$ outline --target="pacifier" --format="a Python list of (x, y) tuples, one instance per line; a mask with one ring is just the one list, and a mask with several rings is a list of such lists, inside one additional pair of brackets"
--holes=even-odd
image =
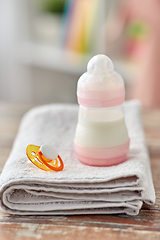
[(26, 151), (27, 156), (32, 163), (39, 168), (45, 171), (62, 171), (64, 167), (63, 161), (62, 160), (53, 146), (48, 144), (44, 144), (46, 145), (39, 146), (33, 145), (29, 145), (27, 146)]

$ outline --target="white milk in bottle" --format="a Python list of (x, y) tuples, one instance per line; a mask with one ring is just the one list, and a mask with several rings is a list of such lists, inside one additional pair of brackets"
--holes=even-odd
[(125, 97), (125, 92), (123, 79), (121, 77), (114, 69), (112, 62), (106, 55), (95, 55), (89, 62), (87, 66), (87, 72), (82, 75), (78, 81), (77, 92), (78, 102), (80, 105), (78, 122), (76, 130), (74, 142), (77, 158), (83, 163), (94, 166), (111, 166), (125, 161), (129, 148), (129, 139), (124, 117), (123, 106), (122, 107)]

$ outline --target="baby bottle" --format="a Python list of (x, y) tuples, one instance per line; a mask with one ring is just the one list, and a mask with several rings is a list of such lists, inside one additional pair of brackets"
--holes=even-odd
[(129, 148), (129, 139), (124, 117), (123, 107), (122, 105), (125, 99), (125, 95), (124, 82), (122, 78), (118, 73), (114, 71), (114, 67), (112, 61), (106, 56), (101, 54), (92, 57), (87, 66), (87, 72), (82, 75), (78, 81), (77, 92), (78, 103), (80, 104), (78, 122), (75, 135), (74, 144), (77, 157), (82, 163), (93, 166), (109, 166), (118, 164), (125, 161)]

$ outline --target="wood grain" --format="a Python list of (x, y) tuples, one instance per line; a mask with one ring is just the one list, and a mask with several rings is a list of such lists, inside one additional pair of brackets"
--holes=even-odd
[[(124, 214), (116, 215), (99, 215), (67, 216), (43, 216), (39, 217), (31, 216), (14, 216), (6, 213), (0, 210), (0, 240), (22, 240), (29, 240), (42, 239), (49, 240), (54, 238), (57, 240), (61, 239), (66, 240), (75, 240), (84, 239), (88, 240), (101, 239), (123, 240), (127, 239), (148, 239), (146, 240), (160, 239), (160, 163), (160, 109), (158, 110), (147, 110), (143, 112), (143, 116), (144, 128), (146, 136), (146, 141), (150, 152), (152, 173), (156, 192), (156, 204), (149, 209), (144, 206), (138, 216), (128, 216)], [(17, 132), (20, 121), (24, 113), (32, 107), (31, 105), (17, 105), (4, 103), (0, 103), (0, 173), (8, 157), (15, 137)]]

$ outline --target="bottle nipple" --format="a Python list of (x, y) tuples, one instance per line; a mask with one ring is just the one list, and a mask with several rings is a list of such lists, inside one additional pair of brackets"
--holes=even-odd
[(98, 75), (104, 75), (110, 73), (112, 73), (114, 71), (114, 67), (112, 62), (111, 59), (104, 55), (100, 54), (101, 55), (97, 55), (91, 58), (91, 59), (88, 63), (87, 67), (87, 71), (89, 74)]
[(88, 62), (87, 68), (87, 72), (82, 75), (79, 79), (78, 83), (77, 90), (78, 103), (83, 106), (87, 107), (96, 108), (100, 108), (113, 107), (119, 105), (120, 105), (124, 102), (125, 96), (124, 82), (121, 76), (115, 71), (114, 72), (114, 67), (112, 61), (107, 56), (100, 54), (95, 56)]

